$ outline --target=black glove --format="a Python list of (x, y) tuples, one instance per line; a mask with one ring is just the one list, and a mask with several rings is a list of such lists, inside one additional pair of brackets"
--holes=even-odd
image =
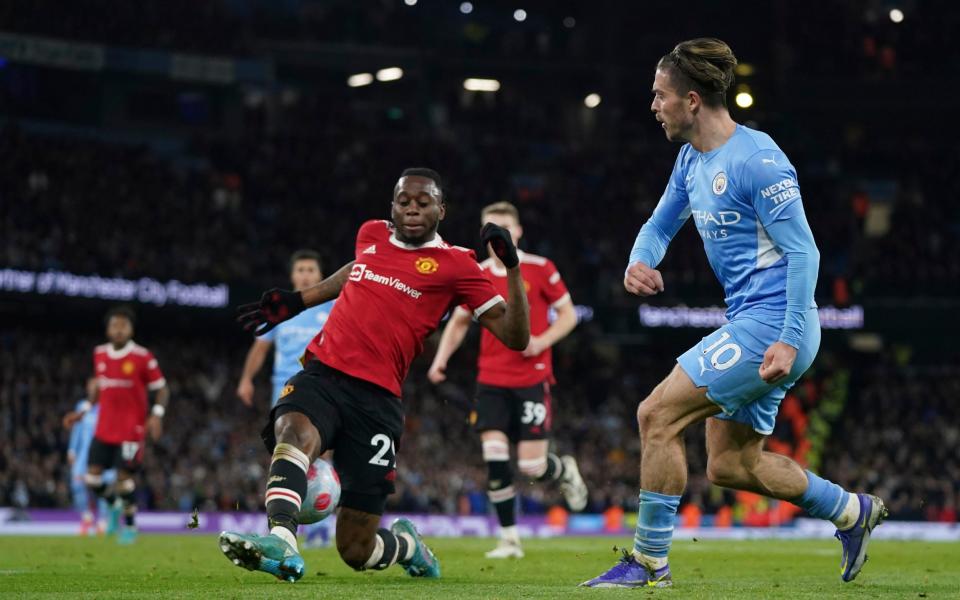
[(306, 308), (301, 293), (297, 291), (282, 290), (274, 288), (264, 293), (259, 302), (240, 305), (237, 310), (240, 314), (237, 320), (245, 330), (259, 336), (264, 334), (280, 323), (294, 317)]
[(493, 251), (507, 269), (515, 267), (519, 264), (517, 250), (513, 243), (510, 233), (505, 229), (492, 223), (487, 222), (483, 227), (481, 231), (481, 240), (484, 245), (489, 243)]

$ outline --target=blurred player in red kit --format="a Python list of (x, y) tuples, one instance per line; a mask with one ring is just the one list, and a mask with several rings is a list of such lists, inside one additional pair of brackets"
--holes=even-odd
[[(497, 512), (501, 538), (498, 546), (486, 554), (486, 558), (520, 558), (524, 557), (516, 525), (515, 489), (510, 464), (510, 444), (516, 444), (518, 469), (523, 476), (542, 482), (558, 482), (570, 508), (575, 511), (584, 510), (588, 500), (588, 493), (574, 456), (559, 456), (548, 452), (553, 413), (551, 387), (554, 383), (551, 347), (570, 333), (576, 325), (576, 313), (569, 293), (555, 265), (544, 257), (518, 251), (521, 272), (530, 308), (531, 334), (529, 345), (522, 351), (511, 350), (486, 331), (482, 331), (474, 427), (481, 434), (483, 458), (488, 468), (488, 495)], [(472, 315), (462, 307), (456, 307), (445, 329), (427, 377), (435, 384), (445, 380), (448, 360), (463, 341), (472, 321)], [(518, 210), (509, 202), (497, 202), (481, 210), (481, 221), (493, 223), (507, 229), (515, 246), (523, 234)], [(505, 267), (495, 254), (480, 264), (486, 275), (502, 294), (508, 294)], [(555, 319), (550, 323), (550, 310), (555, 311)]]
[[(125, 520), (117, 542), (127, 544), (136, 539), (134, 490), (136, 486), (134, 478), (142, 463), (145, 435), (148, 430), (153, 440), (158, 440), (162, 432), (162, 421), (169, 398), (169, 391), (157, 361), (151, 352), (133, 341), (135, 317), (131, 309), (121, 306), (111, 309), (105, 317), (108, 343), (95, 347), (93, 354), (95, 385), (90, 401), (66, 417), (65, 423), (71, 424), (82, 417), (93, 403), (99, 403), (99, 416), (89, 452), (86, 482), (90, 490), (89, 499), (91, 512), (95, 509), (97, 498), (104, 497), (111, 511), (106, 531), (111, 534), (117, 530), (121, 509)], [(114, 467), (117, 473), (115, 485), (109, 488), (103, 481), (103, 471)], [(148, 411), (148, 391), (155, 393), (153, 408)]]

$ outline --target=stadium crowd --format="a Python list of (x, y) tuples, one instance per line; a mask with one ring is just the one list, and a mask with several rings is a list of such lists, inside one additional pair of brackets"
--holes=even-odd
[[(324, 135), (277, 135), (246, 144), (212, 142), (196, 149), (201, 158), (189, 163), (159, 157), (146, 149), (72, 137), (30, 135), (12, 125), (0, 130), (0, 187), (18, 201), (0, 203), (0, 266), (38, 270), (59, 269), (76, 273), (247, 284), (259, 287), (280, 284), (285, 260), (299, 246), (317, 246), (335, 267), (350, 259), (355, 228), (367, 218), (385, 218), (394, 178), (411, 161), (434, 165), (447, 178), (449, 215), (440, 232), (449, 241), (475, 247), (481, 206), (506, 198), (520, 205), (528, 250), (549, 256), (560, 266), (576, 301), (593, 305), (622, 305), (629, 301), (621, 291), (622, 269), (637, 230), (656, 204), (676, 149), (658, 140), (576, 146), (515, 140), (505, 130), (485, 143), (463, 146), (441, 130), (408, 143), (403, 134), (383, 131), (348, 113), (333, 116)], [(823, 158), (804, 145), (794, 153), (809, 218), (823, 257), (817, 298), (841, 306), (867, 297), (912, 295), (947, 296), (960, 292), (960, 207), (939, 201), (944, 193), (960, 194), (959, 184), (934, 165), (947, 161), (911, 161), (888, 191), (870, 193), (856, 189), (854, 179), (819, 172)], [(693, 227), (684, 227), (663, 264), (667, 301), (719, 300), (719, 290)], [(377, 148), (398, 143), (407, 145), (405, 157), (383, 157)], [(920, 145), (917, 150), (932, 158), (936, 146)], [(140, 243), (132, 245), (124, 241), (135, 234)], [(857, 141), (867, 149), (875, 140)], [(882, 151), (875, 162), (885, 164)]]
[[(787, 398), (769, 447), (804, 460), (821, 455), (820, 472), (842, 485), (883, 494), (895, 517), (955, 522), (960, 496), (960, 461), (955, 397), (960, 388), (960, 370), (901, 366), (890, 360), (853, 378), (847, 359), (826, 352), (813, 371)], [(146, 331), (140, 340), (154, 351), (170, 384), (172, 399), (161, 441), (149, 445), (139, 495), (141, 507), (169, 510), (256, 510), (262, 506), (262, 482), (269, 458), (259, 437), (268, 405), (266, 378), (261, 379), (254, 409), (245, 409), (233, 394), (245, 348), (208, 338), (168, 337), (156, 340)], [(65, 457), (68, 435), (59, 420), (81, 398), (83, 381), (90, 373), (90, 350), (100, 339), (69, 334), (3, 330), (0, 341), (0, 505), (69, 508), (69, 469)], [(622, 507), (628, 514), (636, 508), (639, 446), (634, 415), (636, 405), (670, 366), (670, 352), (619, 352), (598, 338), (587, 326), (557, 348), (559, 380), (556, 399), (556, 451), (576, 454), (591, 491), (590, 511)], [(450, 366), (451, 379), (437, 388), (425, 380), (426, 359), (418, 360), (403, 390), (408, 418), (399, 456), (398, 491), (387, 506), (392, 510), (456, 514), (486, 514), (485, 468), (477, 436), (469, 432), (468, 418), (473, 388), (471, 376), (476, 344), (468, 343)], [(734, 506), (734, 522), (751, 522), (742, 509), (746, 499), (711, 486), (706, 479), (702, 426), (687, 433), (691, 477), (684, 503), (709, 516)], [(559, 491), (533, 486), (520, 492), (521, 513), (536, 514), (563, 503)], [(829, 417), (825, 446), (804, 432), (808, 422), (818, 418), (829, 388), (838, 413)]]

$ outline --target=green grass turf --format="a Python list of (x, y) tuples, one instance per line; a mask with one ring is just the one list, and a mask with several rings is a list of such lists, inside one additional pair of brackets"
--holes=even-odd
[(493, 545), (489, 539), (436, 539), (431, 541), (442, 562), (442, 580), (413, 580), (397, 567), (381, 572), (355, 573), (341, 563), (334, 549), (306, 550), (307, 574), (296, 584), (284, 584), (261, 572), (248, 572), (234, 566), (219, 552), (215, 536), (142, 536), (133, 547), (118, 547), (112, 540), (69, 537), (0, 537), (0, 597), (167, 598), (384, 598), (448, 599), (463, 598), (603, 598), (626, 595), (675, 599), (686, 598), (956, 598), (960, 597), (960, 544), (912, 542), (874, 542), (871, 546), (871, 559), (855, 583), (843, 584), (839, 581), (839, 542), (833, 540), (811, 541), (683, 541), (674, 543), (671, 558), (675, 587), (661, 590), (580, 590), (575, 585), (611, 567), (617, 558), (611, 548), (618, 540), (603, 538), (563, 538), (525, 542), (525, 560), (489, 561), (481, 555)]

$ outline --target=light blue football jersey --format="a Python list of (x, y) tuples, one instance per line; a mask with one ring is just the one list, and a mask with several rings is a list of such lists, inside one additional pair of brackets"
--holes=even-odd
[(799, 349), (803, 334), (806, 311), (815, 307), (814, 294), (819, 264), (819, 253), (804, 213), (796, 172), (784, 153), (767, 134), (737, 124), (735, 132), (724, 145), (709, 152), (700, 152), (687, 143), (680, 151), (666, 189), (652, 215), (639, 232), (630, 256), (630, 265), (638, 261), (654, 268), (660, 263), (671, 240), (686, 220), (692, 217), (703, 242), (709, 263), (724, 289), (728, 320), (748, 315), (765, 322), (783, 319), (780, 340)]
[(279, 325), (259, 338), (272, 342), (274, 346), (274, 362), (272, 380), (274, 386), (281, 386), (291, 377), (301, 370), (301, 365), (299, 361), (309, 343), (325, 324), (333, 307), (335, 301), (330, 301), (307, 309), (295, 317)]
[[(94, 404), (71, 429), (68, 447), (68, 451), (73, 453), (74, 457), (73, 470), (80, 474), (86, 473), (89, 450), (97, 425), (99, 410), (99, 404)], [(74, 410), (80, 410), (85, 400), (80, 400)]]

